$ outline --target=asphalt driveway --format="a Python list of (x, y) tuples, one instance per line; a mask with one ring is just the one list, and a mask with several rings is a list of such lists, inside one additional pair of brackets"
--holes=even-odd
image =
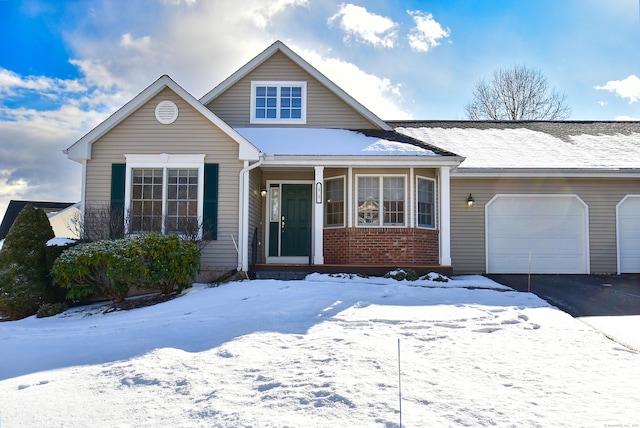
[[(640, 274), (626, 274), (622, 275), (531, 275), (531, 292), (553, 305), (575, 317), (596, 316), (640, 315)], [(497, 282), (520, 291), (528, 291), (528, 275), (502, 274), (488, 274), (486, 276)]]

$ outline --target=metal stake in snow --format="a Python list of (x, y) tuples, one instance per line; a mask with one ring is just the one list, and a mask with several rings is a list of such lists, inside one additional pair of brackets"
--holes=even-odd
[(399, 414), (400, 422), (399, 424), (400, 428), (402, 428), (402, 400), (401, 379), (401, 360), (400, 355), (401, 357), (400, 348), (400, 340), (398, 337), (398, 374), (399, 396)]
[(532, 252), (530, 248), (529, 254), (528, 273), (528, 292), (531, 292), (531, 272), (532, 256)]

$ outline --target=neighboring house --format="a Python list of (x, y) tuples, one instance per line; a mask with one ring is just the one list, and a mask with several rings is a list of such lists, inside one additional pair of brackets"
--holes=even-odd
[(4, 240), (15, 220), (19, 214), (26, 205), (31, 205), (46, 212), (54, 232), (55, 237), (68, 238), (78, 238), (77, 234), (74, 230), (71, 220), (77, 215), (79, 215), (79, 204), (67, 202), (37, 201), (11, 200), (8, 206), (0, 226), (0, 240)]
[[(640, 273), (640, 122), (598, 122), (576, 121), (554, 122), (474, 122), (452, 121), (414, 121), (390, 123), (400, 132), (465, 156), (466, 160), (451, 174), (451, 245), (452, 261), (456, 272), (527, 273)], [(466, 203), (470, 194), (475, 203), (469, 208)]]
[[(514, 157), (497, 152), (482, 138), (482, 130), (456, 136), (455, 132), (433, 135), (440, 127), (426, 122), (388, 123), (381, 120), (283, 44), (277, 41), (199, 100), (164, 75), (64, 152), (83, 166), (81, 210), (85, 213), (93, 207), (109, 206), (129, 233), (150, 231), (188, 233), (202, 225), (209, 242), (201, 254), (204, 271), (251, 270), (258, 273), (270, 270), (379, 273), (398, 267), (411, 267), (419, 271), (462, 272), (501, 271), (516, 261), (500, 260), (491, 241), (490, 264), (486, 262), (484, 227), (494, 228), (496, 218), (503, 222), (488, 234), (493, 238), (499, 230), (528, 228), (521, 220), (523, 194), (535, 193), (533, 206), (575, 210), (577, 215), (587, 216), (583, 199), (574, 197), (576, 190), (560, 187), (568, 177), (560, 176), (545, 189), (536, 184), (549, 176), (535, 165), (524, 166), (510, 176), (496, 164), (477, 165), (475, 154), (462, 149), (487, 143), (484, 159)], [(615, 238), (613, 248), (588, 246), (592, 254), (579, 271), (615, 271)], [(629, 177), (611, 181), (626, 195), (638, 194), (638, 172), (631, 171)], [(515, 125), (514, 141), (539, 135)], [(593, 194), (613, 192), (597, 177), (591, 187)], [(518, 188), (508, 182), (519, 174), (528, 178), (528, 187)], [(593, 261), (609, 250), (614, 263)], [(599, 239), (593, 233), (570, 239)], [(475, 200), (474, 208), (465, 205), (470, 193)], [(484, 204), (492, 220), (485, 225)], [(587, 176), (594, 162), (580, 172)], [(555, 206), (556, 198), (563, 198), (563, 206)], [(457, 122), (460, 128), (474, 125)], [(631, 130), (631, 140), (640, 138)], [(510, 244), (506, 238), (496, 245)], [(629, 211), (623, 202), (621, 212)]]

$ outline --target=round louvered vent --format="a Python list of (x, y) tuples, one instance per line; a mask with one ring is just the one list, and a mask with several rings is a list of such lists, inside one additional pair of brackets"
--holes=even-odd
[(178, 115), (178, 109), (177, 105), (173, 102), (168, 100), (164, 100), (159, 103), (156, 107), (155, 112), (155, 116), (158, 121), (163, 124), (171, 124), (177, 119)]

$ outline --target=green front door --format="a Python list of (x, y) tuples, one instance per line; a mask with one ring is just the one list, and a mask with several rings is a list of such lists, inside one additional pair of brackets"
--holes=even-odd
[(312, 186), (308, 184), (282, 184), (281, 207), (281, 222), (280, 226), (281, 240), (280, 256), (310, 256), (311, 237), (312, 207)]

